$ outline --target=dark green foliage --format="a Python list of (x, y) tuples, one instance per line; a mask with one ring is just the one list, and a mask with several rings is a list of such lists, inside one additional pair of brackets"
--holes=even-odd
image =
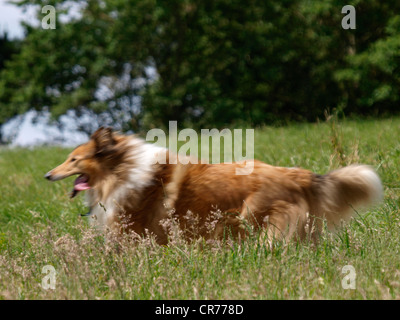
[(19, 49), (19, 43), (21, 43), (17, 40), (11, 40), (8, 38), (8, 34), (6, 32), (2, 34), (0, 34), (0, 70), (2, 70), (5, 66), (5, 62), (10, 59), (11, 59), (12, 55), (18, 53)]
[[(3, 34), (0, 34), (0, 73), (5, 67), (5, 63), (12, 58), (12, 56), (18, 53), (19, 51), (20, 45), (20, 41), (18, 40), (9, 40), (8, 35), (5, 31)], [(1, 130), (0, 131), (0, 145), (2, 142), (2, 134)], [(2, 122), (0, 119), (0, 129), (1, 129), (1, 127)], [(0, 111), (0, 113), (1, 113), (5, 111)], [(1, 115), (0, 118), (1, 120)]]
[[(38, 110), (49, 109), (56, 120), (69, 110), (74, 110), (76, 116), (88, 115), (94, 120), (82, 125), (81, 129), (90, 132), (99, 124), (117, 124), (122, 130), (166, 126), (169, 120), (177, 120), (180, 126), (209, 127), (216, 126), (249, 125), (253, 126), (271, 123), (285, 123), (292, 120), (313, 121), (324, 116), (324, 110), (338, 109), (345, 114), (377, 115), (398, 112), (400, 85), (400, 1), (359, 0), (351, 1), (332, 0), (316, 1), (308, 0), (272, 1), (250, 0), (246, 2), (236, 0), (204, 1), (182, 0), (159, 1), (155, 0), (54, 1), (24, 0), (21, 4), (55, 4), (58, 14), (56, 31), (27, 27), (27, 37), (23, 42), (21, 52), (10, 60), (0, 76), (0, 125), (15, 115), (23, 113), (32, 108)], [(349, 4), (354, 5), (357, 11), (357, 30), (345, 30), (341, 27), (342, 7)], [(59, 19), (72, 2), (81, 6), (81, 16), (63, 23)], [(148, 66), (157, 69), (157, 78), (150, 76)], [(38, 21), (45, 16), (38, 11)], [(108, 94), (99, 95), (99, 88)]]

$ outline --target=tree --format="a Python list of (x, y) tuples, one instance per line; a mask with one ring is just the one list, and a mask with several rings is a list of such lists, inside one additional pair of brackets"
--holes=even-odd
[[(109, 17), (103, 14), (98, 1), (91, 1), (82, 10), (82, 19), (75, 19), (67, 23), (61, 23), (57, 14), (57, 30), (46, 30), (26, 26), (28, 35), (24, 41), (20, 54), (10, 61), (6, 69), (2, 73), (0, 83), (1, 110), (0, 119), (0, 125), (15, 115), (24, 113), (31, 109), (39, 111), (50, 110), (55, 120), (68, 111), (80, 118), (85, 115), (90, 117), (94, 116), (103, 117), (100, 121), (116, 122), (119, 113), (127, 111), (124, 102), (131, 97), (135, 89), (119, 80), (124, 76), (128, 68), (120, 61), (110, 59), (107, 52), (110, 39), (107, 30)], [(93, 130), (94, 118), (82, 123), (81, 130), (89, 132)], [(62, 5), (62, 0), (56, 3)]]
[[(179, 125), (198, 127), (245, 125), (253, 126), (297, 120), (313, 121), (324, 114), (325, 109), (338, 108), (346, 114), (382, 114), (396, 111), (399, 100), (399, 15), (400, 3), (396, 0), (389, 0), (384, 3), (374, 0), (329, 0), (323, 1), (293, 0), (273, 1), (251, 0), (245, 2), (237, 0), (204, 1), (184, 0), (110, 0), (96, 1), (49, 0), (45, 2), (57, 8), (57, 30), (48, 30), (26, 26), (27, 37), (23, 41), (20, 52), (11, 59), (0, 75), (0, 125), (12, 117), (32, 109), (39, 111), (49, 110), (55, 120), (67, 112), (79, 119), (80, 129), (89, 133), (100, 124), (114, 125), (123, 130), (167, 126), (169, 120), (177, 120)], [(354, 5), (357, 11), (357, 29), (345, 30), (341, 27), (342, 7), (349, 4)], [(80, 15), (66, 21), (60, 18), (69, 11), (71, 5), (79, 8)], [(33, 4), (38, 6), (38, 21), (43, 17), (39, 9), (44, 3), (40, 0), (22, 0), (19, 5)]]
[[(19, 40), (9, 40), (7, 32), (4, 32), (4, 33), (0, 35), (0, 72), (5, 68), (6, 62), (10, 60), (11, 59), (13, 55), (17, 54), (19, 50), (20, 42)], [(1, 127), (1, 122), (0, 124), (0, 143), (4, 142), (3, 141)]]

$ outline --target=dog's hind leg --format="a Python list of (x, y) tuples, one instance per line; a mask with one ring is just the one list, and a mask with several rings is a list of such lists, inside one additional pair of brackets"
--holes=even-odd
[(301, 240), (300, 239), (305, 239), (307, 232), (306, 228), (308, 219), (308, 204), (304, 201), (299, 201), (297, 204), (282, 200), (277, 200), (273, 202), (268, 206), (264, 208), (258, 208), (252, 204), (251, 198), (242, 207), (241, 218), (246, 221), (256, 229), (261, 229), (261, 234), (267, 237), (269, 243), (271, 243), (275, 240), (283, 240), (287, 241), (291, 239)]

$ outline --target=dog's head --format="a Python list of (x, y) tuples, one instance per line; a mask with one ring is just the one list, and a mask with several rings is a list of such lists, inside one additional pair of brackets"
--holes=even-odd
[(79, 175), (75, 181), (73, 190), (71, 194), (71, 198), (75, 197), (79, 192), (93, 188), (101, 177), (113, 166), (112, 161), (118, 156), (117, 147), (119, 136), (113, 132), (111, 128), (106, 128), (102, 127), (93, 134), (88, 142), (79, 146), (67, 157), (66, 161), (46, 174), (45, 178), (51, 181), (58, 181), (74, 175)]

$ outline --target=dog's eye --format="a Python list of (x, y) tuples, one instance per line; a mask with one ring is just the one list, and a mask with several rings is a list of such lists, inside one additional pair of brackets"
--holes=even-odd
[(76, 158), (72, 158), (71, 161), (71, 162), (75, 162), (77, 159)]

